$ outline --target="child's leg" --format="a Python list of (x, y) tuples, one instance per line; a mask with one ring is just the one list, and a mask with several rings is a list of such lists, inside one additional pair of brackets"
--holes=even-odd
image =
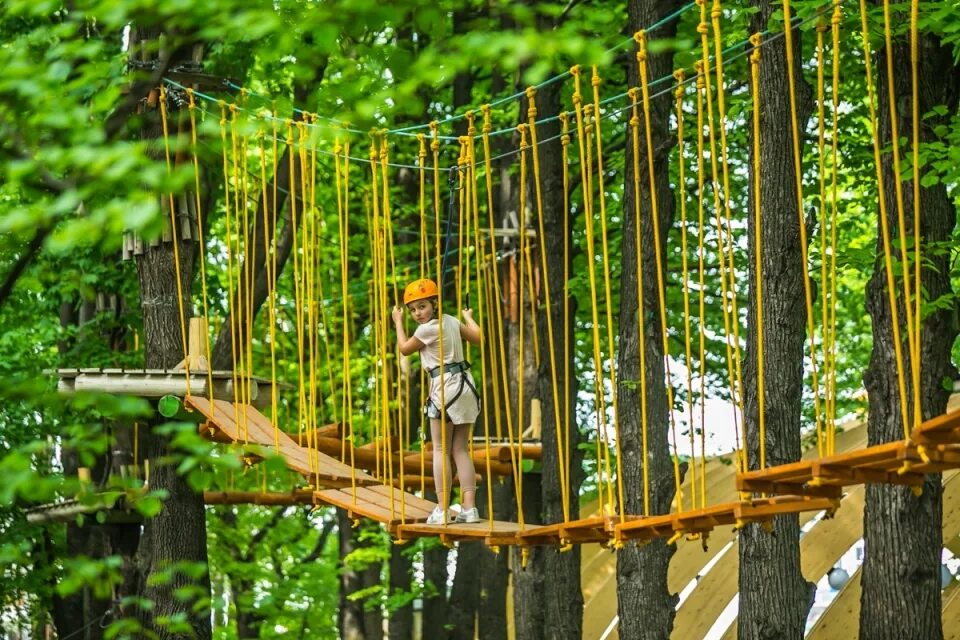
[(452, 487), (452, 466), (449, 454), (452, 446), (453, 430), (450, 424), (445, 422), (446, 434), (444, 440), (441, 430), (441, 420), (431, 418), (430, 422), (433, 447), (433, 471), (438, 504), (444, 509), (449, 506), (449, 500)]
[(453, 443), (452, 454), (456, 465), (462, 493), (462, 507), (464, 511), (475, 507), (476, 480), (475, 467), (469, 452), (469, 439), (471, 431), (473, 425), (469, 424), (454, 425), (453, 432)]

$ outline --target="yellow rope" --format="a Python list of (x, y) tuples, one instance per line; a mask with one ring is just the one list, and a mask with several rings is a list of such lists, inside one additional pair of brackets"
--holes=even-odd
[[(916, 331), (916, 321), (913, 316), (910, 270), (907, 245), (908, 239), (906, 228), (900, 148), (899, 128), (894, 81), (892, 27), (890, 17), (890, 4), (888, 0), (882, 2), (884, 22), (884, 36), (886, 49), (887, 95), (891, 133), (890, 137), (896, 201), (901, 265), (902, 265), (907, 342), (910, 355), (910, 360), (914, 425), (919, 424), (920, 407), (919, 370), (919, 359), (914, 356), (917, 352)], [(916, 91), (916, 73), (911, 60), (913, 91)], [(918, 107), (914, 96), (913, 109), (917, 112)], [(913, 18), (911, 9), (911, 35), (913, 32)], [(920, 205), (916, 201), (914, 206), (917, 211)], [(916, 180), (914, 180), (914, 190), (918, 189)], [(913, 49), (911, 45), (911, 57), (913, 58)]]
[(799, 223), (801, 259), (801, 269), (804, 286), (807, 326), (810, 352), (815, 421), (817, 430), (822, 432), (822, 419), (820, 409), (820, 396), (817, 366), (815, 329), (814, 325), (812, 295), (808, 265), (808, 242), (803, 207), (802, 165), (795, 81), (793, 38), (793, 30), (791, 24), (790, 0), (784, 0), (783, 6), (784, 14), (786, 55), (787, 59), (788, 85), (792, 138), (796, 203)]
[[(444, 360), (443, 307), (443, 265), (441, 241), (440, 219), (442, 214), (440, 197), (439, 154), (440, 145), (438, 131), (438, 125), (436, 121), (430, 123), (434, 184), (434, 196), (436, 269), (438, 288), (438, 306), (437, 310), (439, 358), (442, 366)], [(438, 379), (440, 390), (441, 405), (440, 409), (441, 415), (440, 421), (441, 429), (440, 455), (442, 456), (442, 482), (446, 483), (448, 462), (447, 457), (445, 419), (446, 421), (445, 409), (446, 405), (445, 392), (445, 368), (441, 366)], [(452, 487), (443, 486), (444, 492), (449, 506), (452, 491)], [(447, 511), (444, 509), (444, 525), (447, 520)], [(437, 455), (436, 450), (436, 443), (434, 443), (434, 455)]]
[(564, 289), (562, 299), (564, 319), (564, 329), (563, 334), (565, 375), (563, 428), (558, 437), (558, 451), (568, 480), (565, 484), (569, 487), (570, 471), (570, 426), (568, 422), (571, 411), (571, 382), (575, 374), (571, 365), (570, 349), (571, 341), (571, 326), (569, 297), (570, 267), (570, 230), (569, 226), (570, 214), (569, 153), (570, 138), (568, 112), (562, 111), (560, 115), (561, 125), (561, 154), (564, 208), (563, 225), (564, 252), (563, 257), (563, 277)]
[(662, 255), (659, 216), (655, 183), (655, 174), (651, 125), (650, 120), (650, 104), (647, 62), (647, 42), (645, 32), (641, 30), (634, 35), (639, 49), (636, 54), (639, 70), (643, 101), (644, 123), (650, 195), (651, 219), (654, 242), (661, 335), (665, 370), (665, 387), (667, 399), (667, 410), (674, 450), (673, 460), (678, 512), (683, 512), (682, 486), (680, 480), (679, 461), (676, 446), (677, 441), (675, 423), (673, 412), (673, 394), (669, 363), (670, 359), (669, 342), (666, 319), (664, 273), (664, 261)]
[(874, 89), (866, 1), (860, 0), (861, 26), (869, 109), (872, 132), (874, 158), (878, 189), (878, 201), (887, 285), (888, 299), (891, 313), (893, 338), (896, 362), (901, 415), (905, 439), (908, 439), (910, 430), (908, 417), (906, 385), (899, 324), (899, 313), (896, 298), (894, 273), (892, 259), (889, 227), (885, 197), (885, 181), (883, 176), (878, 122), (875, 102), (876, 98)]
[(822, 349), (824, 353), (823, 367), (825, 410), (823, 430), (817, 429), (817, 441), (818, 455), (823, 456), (828, 446), (827, 439), (833, 423), (831, 393), (832, 368), (829, 347), (831, 341), (829, 319), (829, 296), (830, 292), (827, 269), (827, 222), (825, 218), (827, 207), (826, 194), (825, 157), (826, 139), (825, 102), (824, 32), (829, 28), (821, 16), (817, 23), (816, 32), (817, 83), (817, 115), (818, 181), (821, 218), (820, 231), (820, 273)]
[[(467, 111), (466, 118), (468, 123), (467, 138), (468, 184), (471, 196), (469, 202), (474, 238), (474, 243), (477, 254), (474, 264), (477, 287), (477, 304), (478, 324), (483, 328), (486, 318), (484, 307), (487, 301), (486, 297), (481, 297), (485, 290), (482, 266), (485, 253), (480, 233), (479, 214), (478, 182), (475, 147), (476, 129), (473, 111)], [(492, 533), (494, 526), (493, 484), (492, 480), (490, 440), (489, 435), (489, 421), (485, 415), (483, 422), (484, 436), (484, 446), (486, 462), (486, 479), (488, 489), (486, 493), (489, 529)], [(481, 384), (483, 396), (483, 407), (489, 407), (488, 366), (484, 345), (480, 344)], [(486, 333), (488, 341), (491, 334)]]
[[(590, 138), (593, 126), (589, 119), (589, 114), (592, 110), (592, 105), (582, 106), (582, 95), (580, 91), (580, 67), (574, 66), (570, 71), (576, 84), (572, 98), (577, 122), (584, 207), (588, 272), (591, 296), (592, 331), (593, 345), (595, 408), (597, 435), (596, 446), (598, 485), (602, 501), (604, 489), (606, 489), (606, 515), (612, 514), (613, 503), (609, 469), (609, 464), (604, 465), (604, 461), (609, 459), (609, 451), (606, 445), (606, 414), (605, 397), (602, 384), (603, 370), (600, 348), (598, 301), (595, 268), (595, 245), (592, 197), (592, 147)], [(603, 457), (605, 448), (607, 455)]]
[[(499, 274), (495, 251), (492, 251), (491, 264), (493, 293), (496, 307), (491, 305), (492, 318), (490, 324), (494, 329), (493, 333), (496, 337), (499, 356), (499, 377), (501, 385), (501, 394), (493, 393), (496, 435), (498, 439), (502, 438), (501, 408), (498, 399), (502, 396), (504, 405), (509, 408), (509, 386), (506, 359), (505, 334), (505, 322), (501, 303), (503, 299), (499, 282)], [(494, 217), (491, 148), (490, 150), (491, 114), (489, 105), (482, 105), (483, 119), (482, 138), (488, 213), (488, 233), (494, 248)], [(522, 506), (522, 469), (518, 463), (517, 454), (513, 445), (514, 429), (512, 412), (508, 409), (502, 412), (507, 422), (507, 436), (513, 474), (518, 523), (522, 531), (525, 527), (525, 520)], [(493, 313), (495, 307), (497, 312)]]
[[(221, 114), (219, 122), (221, 137), (221, 144), (224, 184), (225, 218), (225, 241), (227, 257), (227, 281), (228, 313), (231, 323), (230, 327), (231, 341), (231, 372), (235, 401), (240, 399), (236, 396), (238, 388), (236, 334), (233, 327), (235, 309), (232, 278), (233, 274), (231, 240), (230, 242), (232, 199), (230, 192), (229, 148), (227, 143), (226, 116), (226, 104), (222, 99), (219, 103)], [(235, 406), (235, 421), (239, 424), (239, 409)], [(245, 443), (247, 438), (246, 431), (241, 429)]]
[(295, 325), (298, 366), (298, 433), (303, 437), (307, 426), (304, 418), (305, 406), (307, 397), (303, 372), (304, 368), (302, 304), (301, 277), (300, 271), (299, 250), (297, 239), (298, 224), (297, 219), (297, 184), (296, 157), (297, 153), (294, 146), (293, 129), (294, 124), (292, 120), (287, 121), (287, 142), (290, 180), (290, 210), (291, 214), (292, 252), (294, 272), (293, 276), (294, 286)]
[(196, 107), (193, 90), (188, 88), (187, 93), (188, 97), (192, 147), (191, 151), (194, 173), (195, 204), (196, 208), (199, 257), (198, 262), (200, 267), (203, 313), (204, 321), (207, 326), (203, 329), (207, 356), (207, 375), (208, 395), (209, 403), (213, 406), (213, 390), (212, 367), (211, 359), (212, 355), (209, 326), (210, 321), (206, 272), (205, 244), (203, 233), (203, 221), (200, 191), (200, 175), (199, 162), (197, 154), (198, 142), (195, 111)]
[[(723, 312), (727, 370), (734, 418), (734, 434), (737, 452), (736, 459), (739, 471), (745, 471), (744, 458), (740, 443), (740, 432), (738, 414), (742, 417), (743, 409), (739, 370), (739, 318), (732, 316), (728, 303), (731, 297), (736, 301), (736, 291), (728, 292), (727, 258), (725, 250), (724, 233), (722, 219), (725, 195), (721, 195), (719, 180), (720, 172), (717, 161), (718, 156), (711, 83), (711, 74), (708, 33), (710, 28), (707, 19), (706, 0), (697, 0), (700, 10), (700, 22), (697, 29), (701, 37), (701, 55), (699, 75), (704, 85), (706, 98), (707, 126), (709, 135), (711, 175), (717, 235), (719, 267), (721, 284), (721, 307)], [(717, 94), (722, 94), (723, 90), (721, 73), (721, 81)], [(733, 287), (732, 276), (728, 287)], [(733, 346), (730, 338), (733, 334)]]
[[(420, 265), (419, 278), (425, 278), (427, 270), (427, 253), (426, 200), (426, 188), (425, 184), (426, 174), (426, 138), (424, 134), (418, 134), (419, 149), (418, 153), (419, 167), (419, 192), (420, 226)], [(420, 491), (421, 495), (425, 495), (425, 459), (426, 455), (425, 438), (421, 437), (420, 456), (420, 473), (421, 481)], [(421, 366), (420, 375), (421, 406), (426, 402), (424, 397), (427, 387), (426, 377)]]
[[(922, 405), (920, 389), (921, 381), (921, 365), (922, 346), (921, 339), (922, 321), (921, 308), (922, 294), (921, 271), (922, 261), (920, 187), (920, 135), (920, 108), (918, 83), (919, 47), (918, 22), (919, 4), (918, 0), (910, 0), (910, 53), (911, 75), (912, 155), (913, 220), (914, 240), (914, 274), (915, 280), (913, 289), (915, 297), (914, 320), (914, 340), (911, 358), (913, 378), (914, 425), (918, 426), (922, 420)], [(906, 260), (904, 266), (905, 279), (909, 280)], [(906, 246), (903, 240), (900, 247)]]
[[(616, 453), (616, 479), (619, 502), (620, 506), (625, 504), (624, 488), (623, 483), (619, 409), (613, 329), (611, 275), (606, 212), (601, 132), (600, 124), (601, 120), (599, 89), (601, 81), (595, 64), (592, 68), (591, 80), (595, 120), (598, 180), (603, 261), (604, 286), (606, 305), (607, 339), (608, 361), (610, 372), (610, 382), (612, 393), (613, 417)], [(607, 452), (608, 480), (609, 478), (609, 446)], [(621, 507), (620, 516), (622, 523), (625, 513)]]
[(763, 293), (763, 276), (761, 211), (762, 199), (761, 153), (760, 104), (759, 84), (760, 80), (759, 65), (760, 58), (761, 34), (756, 33), (750, 36), (750, 43), (753, 48), (749, 57), (751, 76), (753, 146), (754, 220), (754, 275), (756, 290), (755, 300), (756, 304), (756, 325), (753, 329), (756, 333), (757, 365), (758, 421), (759, 429), (759, 461), (760, 469), (766, 469), (766, 452), (765, 391)]
[(544, 214), (536, 122), (537, 109), (535, 99), (536, 90), (530, 86), (526, 92), (529, 104), (528, 117), (533, 163), (538, 225), (540, 243), (539, 252), (541, 259), (542, 283), (543, 283), (552, 390), (555, 428), (557, 437), (559, 477), (564, 522), (569, 522), (569, 488), (563, 455), (563, 436), (560, 415), (560, 401), (553, 322), (553, 317), (547, 256), (545, 247), (546, 237), (544, 222)]
[[(240, 243), (240, 233), (231, 226), (229, 217), (227, 223), (227, 240), (228, 250), (235, 256), (236, 264), (228, 259), (228, 269), (233, 273), (227, 277), (230, 282), (235, 274), (237, 279), (237, 285), (230, 311), (232, 344), (234, 349), (232, 357), (233, 369), (239, 371), (239, 383), (235, 391), (235, 420), (241, 427), (245, 444), (248, 439), (248, 429), (246, 412), (240, 410), (240, 404), (245, 402), (245, 376), (247, 375), (245, 363), (245, 352), (242, 335), (244, 308), (242, 297), (241, 275), (234, 270), (241, 266), (242, 254)], [(239, 110), (236, 104), (229, 104), (231, 114), (230, 127), (233, 181), (233, 225), (240, 226), (242, 186), (241, 188), (239, 145), (237, 126), (237, 115)], [(231, 237), (236, 237), (236, 247), (231, 244)]]
[(680, 231), (681, 243), (681, 265), (684, 312), (683, 313), (686, 380), (687, 389), (688, 428), (691, 452), (690, 477), (691, 509), (695, 509), (697, 502), (697, 491), (696, 442), (695, 438), (692, 369), (692, 351), (690, 329), (690, 303), (687, 226), (687, 208), (684, 145), (684, 121), (683, 102), (685, 90), (685, 72), (680, 68), (674, 72), (673, 76), (676, 82), (675, 94), (677, 126), (677, 148), (678, 170), (677, 190), (679, 194), (681, 217)]
[(836, 324), (837, 273), (836, 269), (837, 245), (838, 169), (838, 120), (839, 112), (840, 42), (839, 27), (842, 17), (840, 4), (841, 0), (833, 0), (834, 10), (831, 20), (831, 25), (833, 56), (831, 96), (832, 104), (831, 153), (831, 257), (830, 274), (831, 278), (829, 328), (830, 326), (830, 338), (828, 349), (830, 364), (830, 402), (829, 421), (827, 427), (827, 455), (833, 455), (835, 446), (836, 382)]
[(264, 144), (264, 134), (261, 128), (258, 134), (260, 156), (262, 200), (263, 204), (264, 246), (264, 264), (268, 290), (267, 292), (268, 318), (270, 341), (271, 375), (271, 399), (272, 417), (274, 424), (274, 445), (279, 451), (279, 418), (277, 408), (276, 340), (275, 325), (276, 321), (275, 306), (275, 290), (270, 247), (271, 246), (269, 229), (275, 229), (275, 220), (272, 228), (270, 224), (270, 216), (271, 210), (268, 206), (268, 200), (266, 170), (266, 160), (267, 156)]
[(642, 474), (643, 482), (643, 516), (650, 516), (650, 493), (647, 396), (645, 314), (643, 260), (642, 223), (640, 204), (641, 197), (640, 182), (640, 150), (639, 133), (640, 121), (638, 109), (639, 88), (632, 88), (628, 91), (631, 102), (632, 115), (630, 121), (632, 145), (635, 233), (636, 257), (636, 273), (638, 304), (637, 316), (638, 330), (639, 372)]
[[(183, 294), (183, 287), (177, 230), (176, 208), (173, 193), (169, 192), (169, 199), (171, 236), (174, 258), (174, 267), (177, 289), (178, 308), (181, 327), (181, 338), (184, 360), (186, 393), (190, 396), (190, 380), (189, 357), (187, 345), (187, 325), (184, 307)], [(172, 174), (173, 168), (170, 155), (168, 123), (167, 119), (165, 86), (161, 83), (160, 90), (160, 108), (167, 170), (168, 174)]]
[(700, 476), (701, 484), (701, 508), (706, 508), (706, 490), (705, 413), (706, 391), (705, 324), (705, 241), (704, 237), (705, 223), (704, 190), (705, 185), (703, 95), (705, 84), (701, 61), (696, 61), (695, 66), (696, 73), (697, 157), (698, 205), (698, 266), (699, 306), (698, 323), (699, 345), (700, 416), (701, 472)]
[[(519, 149), (519, 198), (518, 211), (519, 249), (517, 255), (519, 315), (518, 332), (517, 383), (517, 423), (518, 459), (519, 469), (522, 474), (523, 467), (523, 443), (525, 426), (525, 346), (524, 337), (526, 332), (523, 271), (526, 257), (526, 194), (527, 176), (526, 153), (528, 146), (526, 124), (520, 124), (517, 128), (520, 134)], [(523, 508), (521, 481), (518, 506), (518, 510)], [(531, 291), (531, 304), (533, 296)]]

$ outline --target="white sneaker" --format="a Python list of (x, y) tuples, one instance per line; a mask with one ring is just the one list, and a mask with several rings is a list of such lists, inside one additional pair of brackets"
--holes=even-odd
[(439, 505), (437, 505), (427, 520), (425, 524), (432, 525), (451, 523), (456, 519), (457, 515), (448, 509), (446, 516), (446, 522), (444, 516), (444, 510)]
[(475, 523), (480, 521), (478, 511), (476, 507), (464, 510), (456, 516), (455, 521), (457, 523)]

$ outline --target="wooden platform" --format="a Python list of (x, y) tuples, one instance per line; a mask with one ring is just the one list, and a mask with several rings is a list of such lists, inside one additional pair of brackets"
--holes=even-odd
[(838, 497), (844, 486), (868, 483), (882, 483), (917, 486), (922, 485), (924, 474), (960, 468), (960, 410), (956, 410), (925, 422), (912, 431), (910, 440), (876, 445), (858, 450), (816, 459), (775, 466), (738, 475), (737, 489), (744, 492), (769, 494)]
[(424, 523), (399, 525), (395, 532), (396, 537), (402, 540), (424, 537), (438, 537), (443, 543), (448, 544), (461, 541), (476, 541), (484, 543), (490, 546), (504, 546), (517, 544), (517, 535), (520, 530), (520, 525), (512, 522), (480, 520), (480, 522), (468, 524), (453, 523), (432, 525)]
[(386, 485), (374, 485), (367, 487), (322, 490), (314, 493), (314, 502), (330, 504), (344, 509), (351, 518), (365, 517), (384, 524), (391, 533), (401, 524), (408, 523), (425, 522), (437, 504), (414, 495)]
[(597, 543), (605, 546), (610, 540), (614, 527), (619, 521), (618, 517), (596, 515), (575, 520), (547, 525), (529, 525), (522, 531), (517, 534), (517, 543), (524, 545), (555, 545)]
[(751, 523), (766, 522), (779, 515), (810, 511), (833, 510), (839, 508), (839, 499), (809, 496), (779, 496), (775, 497), (723, 503), (680, 513), (647, 517), (632, 516), (629, 521), (615, 526), (613, 530), (614, 541), (623, 542), (629, 540), (648, 541), (658, 537), (672, 537), (676, 535), (689, 535), (708, 534), (715, 528), (723, 526), (741, 526)]
[(214, 400), (212, 406), (208, 399), (187, 395), (184, 399), (185, 406), (197, 410), (207, 418), (207, 422), (202, 428), (206, 436), (213, 440), (258, 445), (266, 454), (275, 453), (283, 457), (288, 467), (304, 476), (315, 486), (338, 487), (351, 486), (354, 480), (360, 485), (378, 484), (374, 477), (362, 471), (354, 471), (347, 465), (325, 454), (304, 448), (285, 433), (275, 428), (269, 419), (252, 406), (223, 400)]

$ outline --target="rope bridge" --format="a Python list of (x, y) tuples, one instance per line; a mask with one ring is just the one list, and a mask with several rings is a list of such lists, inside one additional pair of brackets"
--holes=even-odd
[[(158, 94), (168, 170), (193, 164), (196, 215), (200, 212), (200, 154), (212, 147), (222, 156), (224, 219), (214, 239), (199, 237), (203, 316), (211, 318), (206, 270), (215, 262), (225, 274), (234, 402), (204, 398), (189, 393), (188, 310), (180, 308), (188, 386), (186, 404), (206, 418), (204, 433), (211, 438), (273, 451), (309, 484), (315, 504), (332, 504), (382, 523), (401, 540), (427, 535), (525, 546), (703, 537), (716, 527), (768, 521), (780, 514), (836, 509), (844, 487), (867, 482), (921, 486), (923, 475), (960, 467), (960, 411), (921, 422), (921, 323), (919, 195), (914, 191), (914, 238), (895, 251), (883, 196), (879, 200), (884, 266), (893, 330), (904, 440), (837, 454), (837, 313), (838, 137), (842, 2), (834, 0), (803, 19), (793, 18), (789, 0), (784, 2), (784, 32), (757, 34), (724, 50), (720, 1), (699, 0), (634, 36), (639, 86), (602, 100), (600, 70), (577, 66), (549, 81), (572, 84), (569, 110), (538, 120), (537, 86), (525, 89), (526, 121), (494, 131), (503, 100), (463, 112), (465, 136), (440, 135), (441, 122), (364, 134), (332, 119), (298, 109), (298, 120), (279, 118), (266, 99), (242, 88), (231, 103), (167, 80)], [(540, 449), (530, 445), (524, 373), (529, 355), (548, 374), (564, 520), (548, 525), (499, 521), (441, 526), (423, 524), (436, 504), (424, 498), (432, 451), (416, 434), (415, 378), (389, 330), (389, 310), (399, 299), (398, 282), (433, 276), (440, 284), (440, 302), (459, 311), (473, 299), (486, 344), (475, 354), (484, 408), (482, 450), (471, 452), (484, 478), (500, 475), (512, 479), (518, 505), (523, 503), (523, 473)], [(786, 47), (809, 369), (817, 458), (784, 465), (767, 465), (763, 331), (756, 332), (759, 468), (748, 469), (742, 343), (745, 331), (738, 286), (748, 268), (736, 258), (749, 239), (731, 197), (732, 161), (741, 153), (753, 184), (753, 312), (760, 328), (766, 311), (761, 275), (769, 263), (762, 242), (759, 67), (764, 50)], [(639, 391), (642, 460), (649, 460), (646, 340), (656, 322), (664, 356), (666, 405), (684, 407), (668, 414), (676, 496), (671, 514), (653, 513), (648, 465), (643, 464), (642, 514), (627, 513), (621, 433), (610, 238), (615, 231), (608, 210), (603, 128), (623, 126), (631, 149), (633, 192), (647, 181), (653, 247), (644, 247), (640, 224), (635, 224), (637, 255), (652, 255), (656, 268), (657, 308), (646, 310), (644, 272), (637, 261)], [(731, 408), (739, 500), (710, 504), (706, 480), (707, 360), (722, 360)], [(656, 192), (651, 101), (673, 95), (680, 242), (662, 243), (658, 199), (675, 196)], [(600, 514), (573, 520), (569, 511), (572, 452), (566, 416), (589, 402)], [(647, 33), (693, 9), (699, 11), (697, 62), (664, 78), (649, 78)], [(794, 31), (814, 22), (816, 33), (816, 166), (804, 163), (795, 89)], [(542, 145), (560, 140), (564, 210), (583, 212), (583, 229), (545, 229)], [(730, 148), (726, 74), (734, 61), (744, 58), (749, 76), (751, 149)], [(589, 341), (582, 366), (592, 389), (574, 398), (569, 374), (561, 380), (558, 355), (568, 362), (576, 324), (566, 300), (575, 293), (589, 299)], [(511, 163), (520, 180), (515, 234), (496, 230), (495, 188), (495, 166)], [(869, 22), (861, 1), (861, 33), (878, 193), (884, 192)], [(251, 406), (250, 375), (269, 369), (272, 381), (295, 378), (293, 399), (282, 403), (274, 383), (268, 418)], [(550, 263), (542, 242), (548, 231), (564, 234), (563, 291), (551, 291)], [(571, 237), (577, 235), (586, 255), (586, 286), (571, 290)], [(907, 238), (897, 131), (892, 132), (899, 238)], [(806, 198), (818, 202), (824, 214), (817, 239), (808, 238), (803, 212)], [(680, 414), (690, 439), (689, 480), (682, 478), (678, 438)], [(913, 99), (913, 189), (919, 189), (917, 99)], [(266, 273), (265, 315), (256, 320), (257, 265)], [(180, 206), (172, 193), (165, 204), (175, 248)], [(494, 156), (490, 141), (501, 134), (514, 136), (516, 148)], [(820, 254), (819, 283), (811, 282), (808, 244)], [(682, 297), (682, 313), (673, 321), (666, 305), (669, 292)], [(706, 313), (710, 304), (722, 311), (722, 330), (710, 328)], [(172, 93), (183, 99), (187, 112), (167, 113)], [(817, 192), (805, 196), (802, 176), (816, 175)], [(291, 257), (292, 277), (280, 279), (282, 253)], [(511, 363), (506, 346), (513, 330), (519, 350)], [(457, 151), (456, 164), (443, 167), (440, 152)], [(671, 353), (671, 335), (682, 338), (682, 354)], [(639, 222), (645, 214), (636, 196), (632, 213)], [(579, 203), (570, 183), (579, 170)], [(406, 232), (419, 238), (415, 245), (397, 239)], [(277, 370), (283, 360), (296, 363), (292, 371)], [(550, 310), (563, 306), (561, 327)], [(889, 11), (883, 29), (890, 47)], [(895, 124), (895, 95), (888, 104)], [(219, 251), (205, 256), (206, 242)]]

